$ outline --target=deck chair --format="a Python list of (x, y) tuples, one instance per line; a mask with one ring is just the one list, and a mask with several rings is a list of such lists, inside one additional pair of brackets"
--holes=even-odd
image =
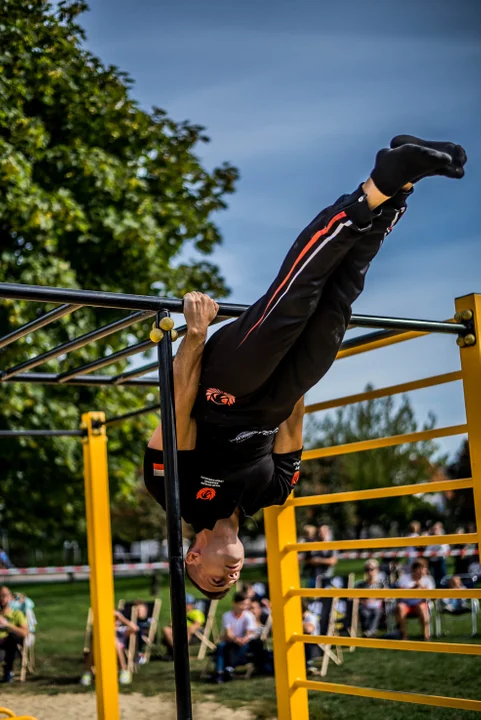
[[(456, 615), (471, 613), (471, 637), (477, 636), (477, 621), (480, 608), (480, 602), (478, 598), (472, 598), (465, 604), (467, 605), (453, 614)], [(443, 626), (443, 616), (450, 614), (446, 607), (446, 602), (442, 600), (435, 600), (435, 629), (437, 638), (447, 634)], [(474, 589), (478, 581), (478, 576), (471, 573), (457, 574), (466, 589)], [(442, 578), (440, 585), (441, 588), (449, 588), (449, 582), (453, 575), (448, 575)]]
[(37, 622), (34, 611), (30, 609), (26, 609), (25, 613), (28, 629), (28, 633), (22, 643), (19, 643), (18, 647), (21, 657), (20, 681), (25, 682), (28, 672), (33, 674), (35, 670), (35, 633)]
[[(356, 637), (358, 624), (358, 613), (359, 603), (358, 599), (342, 599), (342, 587), (354, 588), (355, 576), (352, 572), (347, 577), (337, 576), (329, 581), (332, 586), (338, 586), (340, 591), (339, 597), (322, 599), (323, 610), (321, 615), (320, 630), (321, 635), (335, 636), (347, 635), (351, 637)], [(323, 652), (323, 657), (320, 675), (325, 678), (328, 669), (329, 661), (333, 661), (336, 665), (341, 665), (343, 661), (343, 652), (342, 647), (325, 644), (319, 644)]]
[(195, 637), (200, 641), (200, 646), (197, 658), (200, 660), (204, 659), (208, 650), (214, 651), (219, 638), (219, 632), (215, 617), (219, 600), (198, 600), (195, 607), (203, 611), (206, 618), (205, 626), (195, 633)]
[(120, 600), (118, 606), (118, 610), (128, 619), (135, 623), (142, 622), (140, 638), (134, 634), (130, 636), (127, 657), (129, 671), (138, 670), (139, 666), (137, 659), (137, 652), (140, 640), (145, 643), (145, 649), (144, 656), (146, 664), (150, 661), (152, 648), (155, 643), (158, 628), (158, 624), (162, 601), (158, 597), (153, 601), (140, 601), (147, 606), (148, 611), (147, 618), (139, 622), (137, 606), (134, 602), (127, 602), (124, 600)]

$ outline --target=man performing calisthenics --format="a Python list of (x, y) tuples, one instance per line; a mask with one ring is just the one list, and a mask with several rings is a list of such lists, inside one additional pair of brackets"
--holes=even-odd
[[(323, 210), (297, 238), (268, 292), (232, 323), (220, 328), (206, 343), (207, 329), (217, 313), (219, 305), (201, 292), (188, 293), (183, 300), (187, 331), (174, 361), (174, 384), (181, 508), (183, 520), (191, 524), (197, 536), (186, 554), (186, 571), (193, 584), (210, 598), (221, 598), (238, 579), (245, 552), (237, 534), (244, 519), (262, 508), (283, 504), (299, 479), (302, 443), (303, 397), (326, 373), (335, 359), (351, 317), (351, 306), (363, 289), (367, 269), (387, 235), (406, 210), (406, 199), (416, 181), (431, 175), (463, 178), (466, 155), (461, 146), (445, 142), (428, 142), (409, 136), (396, 136), (391, 142), (391, 149), (379, 150), (371, 176), (353, 194), (341, 196), (333, 205)], [(160, 425), (150, 440), (144, 459), (145, 484), (155, 499), (165, 508), (162, 436)]]

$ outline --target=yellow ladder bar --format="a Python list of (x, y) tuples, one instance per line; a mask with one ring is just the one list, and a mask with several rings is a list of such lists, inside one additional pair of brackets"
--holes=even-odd
[(107, 456), (107, 439), (105, 429), (105, 413), (90, 412), (82, 415), (82, 427), (88, 432), (83, 440), (83, 446), (88, 552), (90, 571), (90, 592), (94, 623), (93, 630), (93, 645), (96, 676), (97, 716), (99, 720), (119, 720), (119, 698), (117, 678), (117, 661), (115, 647), (113, 567)]
[(479, 549), (481, 545), (481, 295), (474, 294), (455, 299), (456, 312), (471, 310), (473, 314), (475, 344), (460, 348), (460, 355), (463, 380), (463, 385), (468, 431), (468, 438), (472, 475), (477, 540)]
[(300, 687), (295, 684), (306, 680), (305, 651), (302, 643), (288, 642), (293, 634), (302, 634), (302, 614), (300, 597), (287, 597), (288, 589), (300, 586), (300, 578), (298, 560), (296, 553), (282, 553), (281, 549), (287, 544), (296, 542), (296, 530), (295, 511), (293, 507), (284, 507), (274, 506), (264, 510), (267, 549), (268, 569), (272, 614), (274, 660), (276, 675), (276, 684), (278, 720), (309, 720), (307, 689)]

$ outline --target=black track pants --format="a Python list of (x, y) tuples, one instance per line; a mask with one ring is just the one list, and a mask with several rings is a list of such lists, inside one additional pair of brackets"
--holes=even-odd
[(287, 419), (298, 399), (321, 379), (333, 363), (350, 320), (352, 304), (363, 290), (367, 270), (383, 241), (406, 208), (406, 194), (400, 193), (372, 213), (362, 192), (359, 188), (355, 193), (343, 196), (333, 205), (322, 211), (299, 236), (289, 251), (275, 280), (267, 292), (240, 317), (214, 334), (206, 345), (195, 417), (202, 421), (240, 426), (272, 427)]

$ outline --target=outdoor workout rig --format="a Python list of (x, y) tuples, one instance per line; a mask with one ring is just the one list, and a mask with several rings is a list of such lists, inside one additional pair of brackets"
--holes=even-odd
[[(185, 325), (175, 330), (169, 313), (182, 311), (182, 301), (178, 299), (0, 283), (0, 298), (56, 304), (60, 306), (0, 338), (0, 349), (82, 307), (120, 309), (134, 313), (0, 372), (0, 382), (98, 386), (102, 385), (159, 387), (165, 470), (167, 525), (177, 711), (177, 720), (192, 720), (179, 492), (178, 485), (172, 363), (172, 340), (185, 334)], [(481, 710), (481, 701), (475, 701), (396, 693), (305, 680), (303, 642), (447, 652), (465, 652), (481, 656), (481, 646), (440, 643), (407, 643), (364, 639), (303, 636), (299, 596), (312, 596), (312, 592), (300, 588), (297, 554), (302, 548), (296, 542), (294, 507), (298, 505), (319, 504), (417, 493), (428, 488), (415, 485), (378, 490), (290, 499), (284, 506), (266, 509), (269, 573), (272, 601), (279, 720), (305, 720), (308, 716), (307, 689)], [(153, 405), (106, 420), (103, 412), (85, 412), (79, 430), (0, 430), (0, 437), (45, 436), (81, 437), (83, 444), (91, 602), (95, 621), (94, 644), (98, 720), (119, 720), (119, 712), (113, 616), (114, 600), (106, 440), (106, 426), (141, 414), (158, 410), (159, 405)], [(436, 483), (446, 490), (473, 486), (479, 533), (444, 537), (443, 542), (478, 542), (481, 527), (481, 384), (475, 380), (481, 369), (480, 345), (476, 343), (481, 315), (481, 296), (470, 295), (457, 300), (455, 321), (435, 321), (360, 315), (352, 315), (350, 327), (374, 328), (378, 331), (344, 341), (337, 358), (346, 357), (432, 333), (456, 334), (461, 353), (462, 371), (373, 391), (307, 407), (309, 412), (457, 380), (464, 381), (474, 479)], [(148, 318), (155, 317), (150, 339), (66, 372), (29, 372), (35, 367)], [(343, 446), (305, 452), (304, 459), (358, 451), (467, 432), (465, 425)], [(96, 371), (158, 345), (156, 361), (116, 375), (92, 374)], [(323, 543), (323, 549), (353, 549), (359, 547), (403, 547), (413, 542), (400, 538), (378, 541), (347, 541)], [(218, 321), (240, 316), (248, 306), (220, 303)], [(395, 591), (362, 591), (362, 597), (373, 596), (394, 597)], [(342, 591), (342, 597), (359, 597), (360, 590)], [(454, 591), (430, 591), (429, 597), (447, 596)], [(463, 597), (481, 597), (481, 591), (463, 591)], [(315, 590), (316, 597), (333, 595), (331, 590)], [(418, 592), (402, 590), (405, 596)], [(422, 544), (433, 544), (425, 538)]]

